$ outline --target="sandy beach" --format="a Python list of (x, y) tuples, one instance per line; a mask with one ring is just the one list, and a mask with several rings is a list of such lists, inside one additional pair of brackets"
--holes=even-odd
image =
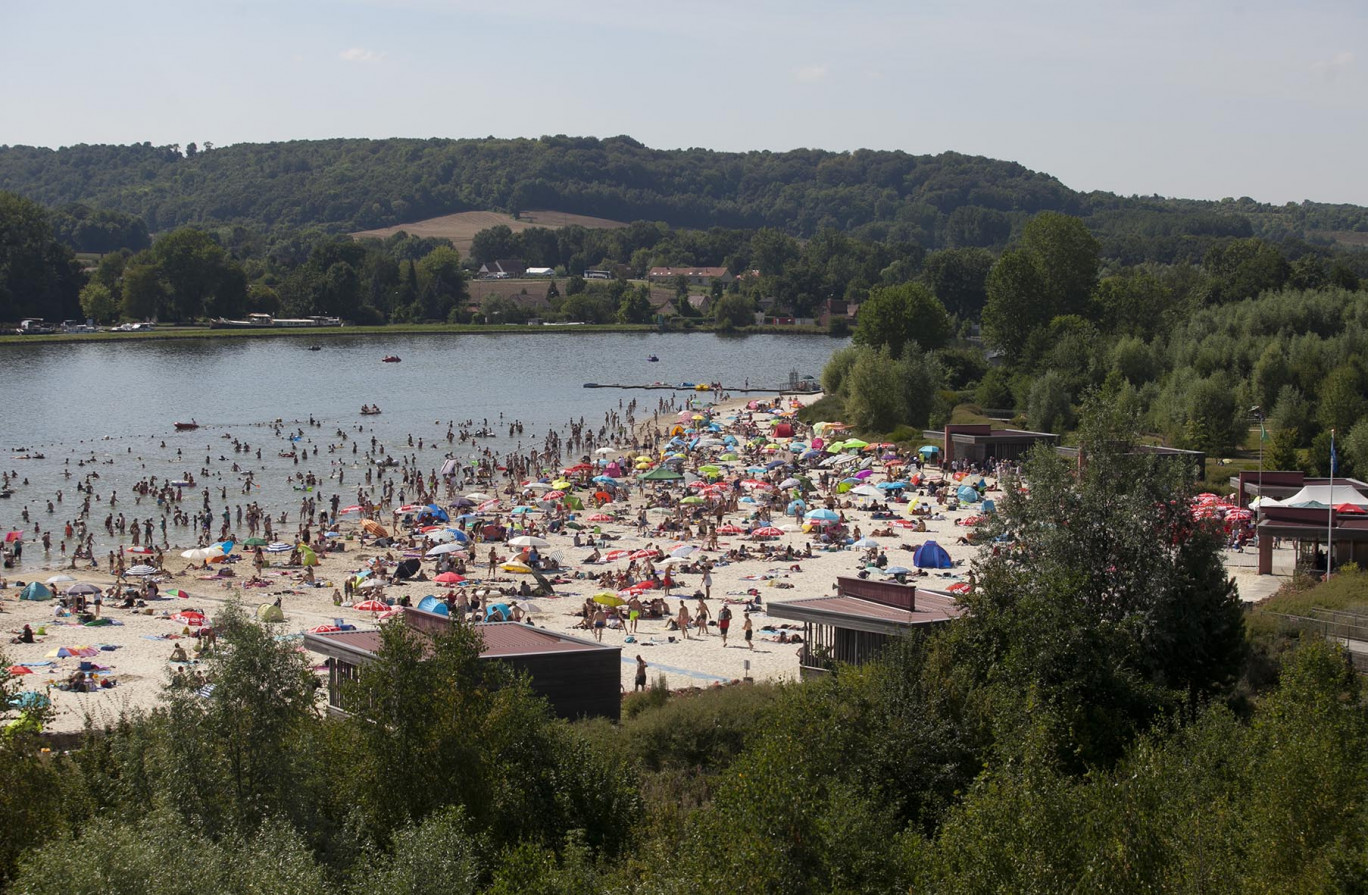
[[(25, 689), (48, 691), (57, 710), (51, 731), (80, 730), (89, 714), (97, 724), (112, 720), (121, 710), (151, 706), (177, 666), (170, 661), (178, 644), (191, 659), (197, 642), (181, 613), (197, 609), (211, 618), (228, 600), (238, 599), (250, 612), (279, 600), (285, 621), (274, 625), (281, 637), (298, 637), (307, 629), (340, 621), (363, 628), (377, 625), (377, 613), (334, 604), (334, 593), (376, 558), (421, 557), (433, 544), (423, 541), (376, 546), (362, 536), (358, 515), (345, 516), (337, 528), (343, 550), (319, 553), (312, 587), (301, 581), (302, 568), (282, 566), (288, 554), (265, 554), (264, 586), (243, 587), (253, 573), (250, 553), (233, 565), (234, 577), (226, 579), (179, 555), (181, 547), (166, 552), (167, 576), (157, 576), (161, 594), (179, 590), (187, 595), (149, 600), (141, 610), (101, 606), (101, 617), (114, 623), (93, 627), (61, 612), (57, 601), (21, 601), (15, 580), (0, 595), (0, 625), (10, 638), (26, 624), (39, 634), (35, 643), (6, 643), (2, 649), (10, 664), (32, 670), (21, 678)], [(596, 526), (606, 540), (597, 550), (640, 551), (652, 546), (667, 552), (685, 544), (698, 548), (687, 561), (710, 564), (711, 598), (705, 602), (713, 623), (705, 635), (694, 629), (686, 639), (664, 619), (641, 618), (632, 643), (623, 628), (608, 626), (602, 641), (622, 647), (622, 685), (630, 693), (638, 653), (648, 662), (651, 680), (663, 675), (671, 688), (705, 687), (742, 679), (789, 680), (797, 678), (799, 646), (778, 639), (802, 630), (782, 626), (762, 610), (753, 613), (754, 649), (747, 649), (742, 636), (744, 602), (756, 593), (765, 605), (833, 593), (837, 575), (854, 575), (866, 566), (866, 550), (822, 545), (781, 514), (788, 496), (777, 498), (773, 523), (790, 529), (764, 543), (774, 550), (814, 548), (810, 557), (727, 560), (728, 552), (744, 546), (754, 554), (763, 544), (743, 533), (719, 533), (715, 549), (695, 531), (691, 540), (653, 529), (666, 514), (656, 508), (646, 515), (651, 529), (642, 534), (635, 521), (652, 493), (630, 486), (627, 495), (598, 510), (587, 507), (570, 516), (582, 528), (547, 532), (549, 514), (535, 513), (536, 535), (549, 543), (539, 551), (559, 564), (554, 595), (518, 599), (536, 625), (586, 638), (581, 610), (586, 600), (605, 590), (593, 576), (627, 569), (628, 559), (590, 565), (595, 547), (587, 542)], [(941, 510), (927, 520), (925, 534), (872, 518), (868, 500), (831, 494), (852, 535), (882, 531), (875, 539), (891, 565), (913, 566), (911, 549), (933, 539), (949, 552), (956, 566), (914, 580), (939, 590), (967, 579), (976, 547), (960, 542), (965, 519), (980, 512), (976, 505)], [(492, 546), (502, 559), (515, 559), (519, 549), (502, 543), (471, 545), (465, 587), (517, 587), (530, 577), (500, 569), (490, 577), (487, 558)], [(1265, 597), (1283, 578), (1252, 575), (1252, 554), (1231, 554), (1230, 566), (1245, 599)], [(434, 558), (421, 566), (427, 581), (406, 581), (382, 588), (385, 600), (418, 602), (428, 594), (443, 596), (447, 590), (435, 582)], [(704, 587), (702, 573), (673, 566), (669, 606), (673, 616), (684, 597), (691, 614)], [(743, 423), (768, 430), (772, 414), (746, 411), (747, 398), (715, 404), (711, 414), (727, 428)], [(56, 690), (84, 662), (117, 684), (91, 693)], [(115, 580), (106, 572), (54, 568), (30, 577), (42, 581), (60, 574), (107, 588)], [(869, 464), (871, 484), (899, 479), (907, 469), (876, 461)], [(742, 502), (723, 522), (745, 528), (761, 505)], [(725, 604), (735, 613), (726, 647), (714, 621)], [(398, 519), (394, 507), (382, 502), (373, 519), (393, 530)], [(50, 657), (62, 648), (91, 647), (90, 656)], [(631, 459), (632, 452), (603, 449), (595, 460)], [(897, 519), (910, 519), (907, 502), (890, 504)], [(708, 463), (710, 455), (690, 454), (686, 470)], [(730, 480), (743, 476), (747, 459), (725, 470)], [(504, 521), (515, 502), (511, 496), (500, 495)], [(929, 481), (940, 480), (943, 471), (931, 464), (924, 471)], [(688, 493), (684, 481), (662, 483), (677, 494)], [(812, 508), (824, 505), (827, 494), (807, 495)], [(585, 521), (612, 511), (621, 521)], [(992, 498), (997, 483), (988, 477), (986, 497)], [(56, 581), (51, 587), (60, 593), (73, 582)], [(586, 498), (593, 491), (579, 488), (572, 492)], [(490, 601), (510, 603), (517, 598), (497, 597)], [(362, 589), (357, 602), (372, 594)], [(631, 470), (620, 481), (632, 482)]]

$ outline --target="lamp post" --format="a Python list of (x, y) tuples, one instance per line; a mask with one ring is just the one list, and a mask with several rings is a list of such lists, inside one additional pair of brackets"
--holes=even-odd
[(1263, 500), (1262, 483), (1264, 431), (1264, 414), (1259, 404), (1250, 408), (1250, 412), (1258, 420), (1260, 429), (1259, 448), (1258, 506), (1256, 508), (1256, 520), (1261, 520)]

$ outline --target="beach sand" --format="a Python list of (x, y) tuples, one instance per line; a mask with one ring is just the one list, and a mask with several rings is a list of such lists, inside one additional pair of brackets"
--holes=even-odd
[[(174, 573), (160, 588), (184, 590), (190, 597), (162, 599), (148, 603), (147, 614), (105, 606), (102, 614), (120, 624), (92, 628), (54, 617), (55, 601), (20, 601), (13, 585), (0, 594), (0, 629), (15, 633), (25, 622), (47, 633), (34, 644), (5, 643), (2, 649), (10, 664), (42, 663), (21, 678), (25, 689), (49, 691), (57, 711), (50, 731), (80, 730), (88, 713), (98, 725), (112, 720), (123, 710), (153, 706), (175, 667), (168, 660), (177, 642), (190, 654), (196, 641), (172, 614), (195, 608), (212, 617), (227, 601), (238, 598), (249, 611), (280, 598), (286, 622), (275, 626), (284, 637), (340, 619), (363, 628), (375, 626), (375, 614), (334, 606), (332, 594), (369, 559), (389, 553), (399, 559), (401, 550), (369, 547), (355, 539), (345, 541), (346, 552), (322, 554), (315, 575), (319, 587), (302, 587), (297, 579), (300, 570), (269, 567), (263, 571), (269, 587), (245, 589), (240, 585), (252, 572), (250, 561), (237, 563), (237, 579), (207, 579), (176, 551), (167, 554), (167, 568)], [(797, 679), (799, 645), (773, 641), (782, 621), (759, 611), (753, 615), (754, 649), (747, 649), (742, 636), (743, 606), (732, 605), (734, 615), (727, 647), (714, 626), (705, 637), (692, 630), (689, 639), (667, 629), (665, 620), (640, 619), (635, 643), (625, 642), (625, 631), (609, 628), (602, 642), (621, 647), (623, 691), (631, 692), (638, 653), (647, 661), (652, 682), (663, 675), (671, 688), (705, 687), (746, 678), (765, 681)], [(713, 567), (709, 612), (714, 621), (725, 599), (743, 600), (755, 588), (765, 604), (833, 594), (837, 575), (853, 575), (864, 567), (862, 550), (839, 549), (796, 560), (754, 559)], [(926, 540), (937, 540), (957, 563), (954, 569), (915, 580), (937, 589), (965, 579), (976, 548), (955, 542), (965, 529), (956, 523), (978, 511), (970, 507), (947, 513), (944, 521), (929, 521), (927, 534), (898, 529), (877, 539), (892, 565), (912, 566), (910, 549)], [(588, 638), (593, 632), (576, 629), (583, 600), (602, 590), (594, 580), (583, 579), (556, 586), (557, 596), (533, 598), (537, 626)], [(583, 564), (593, 547), (574, 547), (573, 533), (541, 533), (551, 544), (541, 550), (570, 569), (594, 573), (626, 565), (590, 566)], [(82, 660), (107, 667), (117, 686), (91, 693), (60, 691), (50, 686), (69, 677)], [(616, 537), (610, 547), (634, 550), (652, 544), (667, 548), (676, 542), (670, 535), (641, 537), (631, 524), (601, 523), (603, 533)], [(1237, 580), (1259, 598), (1284, 577), (1254, 577), (1247, 567), (1254, 554), (1230, 554)], [(384, 588), (386, 598), (409, 597), (415, 606), (424, 595), (446, 592), (433, 582), (409, 582)], [(702, 589), (700, 574), (679, 574), (669, 602), (674, 613), (682, 596), (692, 612), (696, 603), (691, 594)], [(103, 649), (92, 658), (44, 659), (54, 649), (87, 645)], [(706, 550), (697, 556), (715, 561), (730, 548), (753, 543), (735, 534), (719, 538), (719, 551)], [(472, 549), (470, 577), (486, 574), (489, 543)], [(845, 509), (846, 517), (866, 533), (884, 524), (870, 519), (867, 510)], [(772, 545), (802, 550), (810, 535), (787, 531)], [(104, 573), (66, 572), (79, 580), (107, 587), (114, 580)], [(716, 406), (721, 418), (746, 406), (742, 398)], [(526, 577), (501, 571), (495, 586), (516, 586)], [(499, 556), (511, 556), (517, 550), (497, 543)], [(642, 502), (633, 489), (630, 517)], [(64, 571), (55, 569), (35, 576), (39, 581)], [(432, 561), (424, 561), (424, 572), (432, 578)], [(878, 467), (872, 481), (884, 480)], [(904, 517), (907, 506), (894, 505)], [(323, 660), (310, 653), (314, 665)]]

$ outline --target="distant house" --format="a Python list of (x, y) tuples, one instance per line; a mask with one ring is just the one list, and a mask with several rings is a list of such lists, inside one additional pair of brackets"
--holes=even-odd
[(857, 314), (859, 305), (836, 299), (827, 299), (816, 322), (825, 327), (830, 327), (832, 319), (844, 319), (848, 321), (853, 321)]
[(527, 265), (519, 259), (502, 259), (484, 264), (480, 267), (478, 273), (481, 278), (499, 279), (521, 278), (527, 274)]
[(665, 318), (673, 317), (678, 315), (678, 310), (672, 294), (663, 290), (659, 291), (652, 289), (648, 299), (654, 316)]
[(720, 281), (725, 284), (732, 282), (734, 278), (725, 267), (653, 267), (648, 274), (648, 281), (655, 283), (671, 283), (681, 276), (685, 277), (689, 285), (710, 285), (715, 280)]
[(700, 314), (707, 316), (712, 313), (713, 303), (711, 296), (704, 294), (695, 294), (687, 296), (687, 300), (691, 308)]

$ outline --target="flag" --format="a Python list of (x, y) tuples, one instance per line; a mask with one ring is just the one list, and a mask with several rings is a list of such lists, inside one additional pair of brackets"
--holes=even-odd
[(1330, 477), (1333, 478), (1337, 472), (1337, 455), (1334, 442), (1335, 431), (1332, 428), (1330, 435)]
[(1260, 438), (1261, 442), (1265, 442), (1268, 440), (1264, 424), (1264, 420), (1260, 419)]

